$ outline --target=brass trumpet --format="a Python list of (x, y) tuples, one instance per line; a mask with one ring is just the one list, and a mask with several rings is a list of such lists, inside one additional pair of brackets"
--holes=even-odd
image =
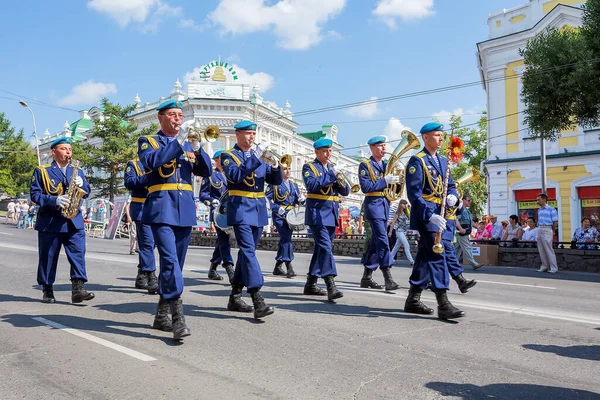
[(352, 193), (356, 193), (360, 191), (360, 185), (352, 182), (349, 171), (343, 170), (341, 167), (342, 170), (337, 173), (336, 176), (337, 181), (339, 186), (345, 186), (347, 183), (350, 187), (351, 194)]
[(261, 159), (267, 164), (273, 167), (278, 163), (282, 168), (290, 168), (292, 164), (292, 156), (288, 154), (281, 156), (274, 151), (267, 147), (263, 154), (262, 153)]
[(220, 130), (218, 126), (214, 125), (210, 125), (206, 127), (203, 132), (198, 121), (196, 121), (193, 125), (189, 127), (187, 137), (190, 142), (198, 140), (199, 141), (204, 141), (210, 143), (215, 142), (219, 138), (220, 134)]

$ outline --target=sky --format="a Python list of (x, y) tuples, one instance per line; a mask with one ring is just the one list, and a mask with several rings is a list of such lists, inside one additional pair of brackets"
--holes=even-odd
[[(53, 1), (21, 0), (3, 3), (3, 22), (0, 27), (3, 49), (0, 64), (0, 109), (17, 129), (32, 137), (33, 131), (32, 114), (18, 103), (19, 98), (27, 101), (35, 116), (38, 137), (47, 129), (52, 133), (62, 132), (65, 121), (73, 122), (79, 118), (78, 111), (97, 105), (102, 96), (122, 105), (131, 104), (137, 93), (143, 102), (155, 102), (162, 96), (169, 96), (176, 78), (183, 82), (198, 68), (217, 58), (235, 65), (242, 81), (260, 86), (263, 98), (282, 107), (288, 100), (294, 113), (480, 81), (476, 60), (476, 43), (488, 39), (487, 17), (492, 13), (524, 4), (529, 0), (204, 0), (117, 0)], [(484, 88), (479, 84), (461, 89), (383, 102), (328, 112), (297, 116), (298, 132), (316, 131), (324, 124), (334, 123), (339, 127), (338, 140), (345, 147), (358, 146), (374, 135), (387, 134), (394, 139), (404, 127), (416, 132), (434, 117), (446, 124), (451, 113), (462, 115), (464, 124), (475, 122), (486, 107)]]

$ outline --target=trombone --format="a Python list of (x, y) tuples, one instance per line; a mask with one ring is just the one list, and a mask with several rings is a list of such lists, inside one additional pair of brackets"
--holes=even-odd
[(278, 163), (282, 168), (290, 168), (292, 164), (292, 156), (288, 154), (281, 156), (267, 146), (266, 150), (264, 152), (260, 158), (267, 164), (273, 167)]
[(218, 126), (214, 125), (210, 125), (206, 127), (203, 132), (198, 121), (196, 121), (193, 125), (188, 128), (188, 141), (192, 142), (193, 141), (198, 140), (210, 143), (212, 143), (219, 139), (220, 134), (220, 130)]

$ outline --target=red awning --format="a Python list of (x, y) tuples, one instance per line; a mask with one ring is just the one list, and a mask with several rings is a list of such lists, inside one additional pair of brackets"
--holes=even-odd
[[(536, 189), (516, 190), (515, 193), (515, 201), (535, 201), (538, 195), (542, 192), (540, 187), (540, 189)], [(548, 188), (547, 193), (548, 199), (555, 200), (556, 198), (556, 189), (552, 188)]]
[(600, 186), (591, 186), (587, 187), (578, 187), (577, 190), (579, 199), (600, 199)]

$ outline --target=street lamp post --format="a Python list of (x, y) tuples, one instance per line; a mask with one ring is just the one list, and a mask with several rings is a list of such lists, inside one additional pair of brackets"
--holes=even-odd
[(20, 100), (19, 103), (20, 104), (31, 112), (33, 121), (34, 132), (36, 147), (37, 158), (38, 162), (38, 166), (42, 165), (41, 164), (40, 154), (39, 149), (39, 141), (38, 141), (36, 125), (34, 113), (28, 105), (24, 100)]

